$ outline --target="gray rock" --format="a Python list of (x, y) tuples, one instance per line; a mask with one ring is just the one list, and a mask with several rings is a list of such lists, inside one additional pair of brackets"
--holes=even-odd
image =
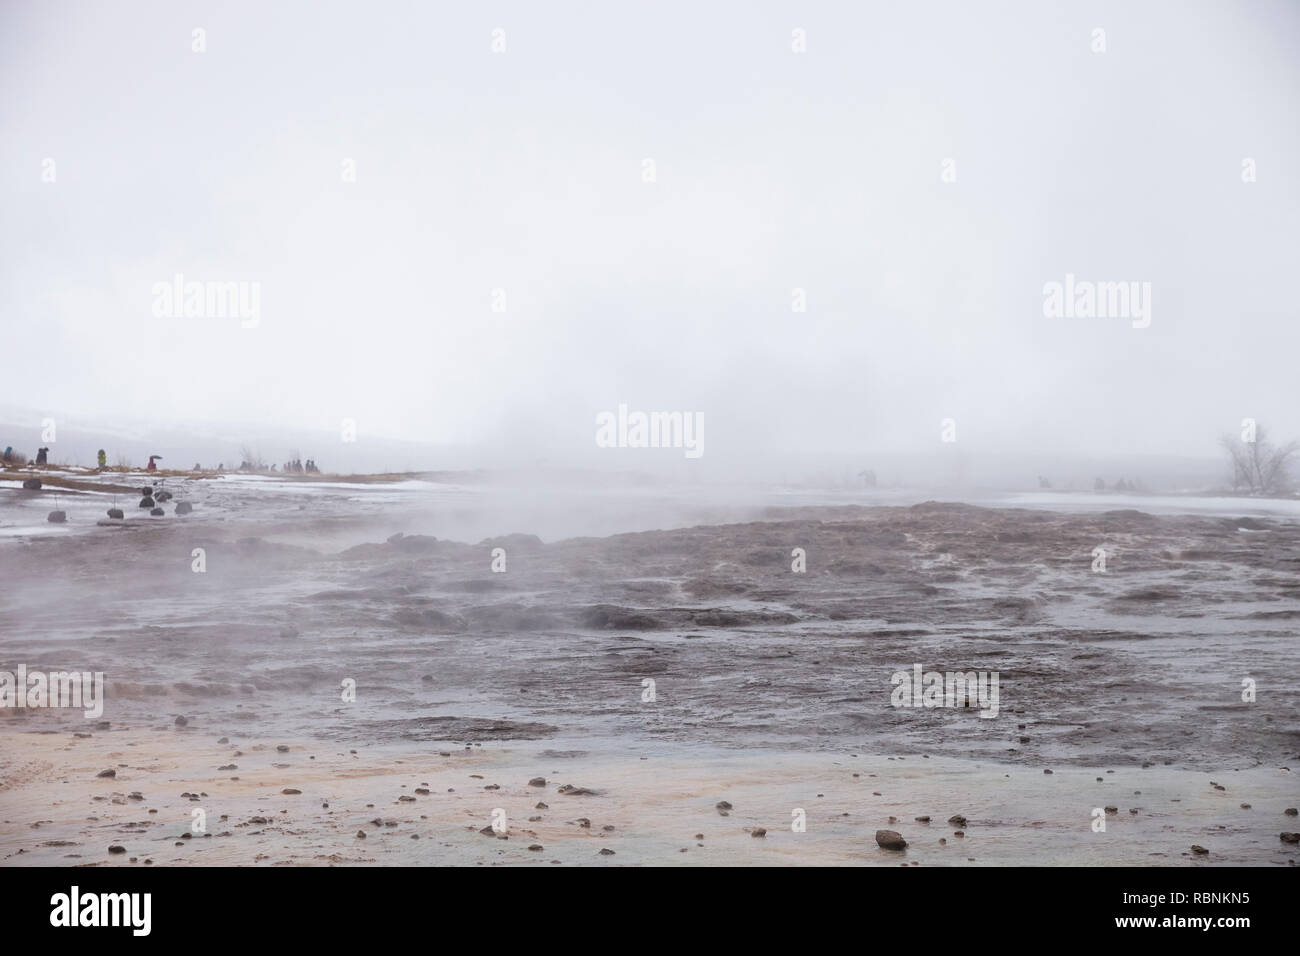
[(906, 841), (897, 831), (882, 829), (876, 831), (875, 838), (878, 845), (887, 850), (903, 850), (908, 845)]

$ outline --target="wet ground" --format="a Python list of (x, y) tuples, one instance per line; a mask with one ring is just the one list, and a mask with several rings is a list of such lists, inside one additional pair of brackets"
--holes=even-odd
[[(183, 484), (194, 514), (96, 526), (104, 496), (62, 494), (72, 528), (0, 538), (0, 668), (104, 671), (108, 700), (98, 721), (67, 711), (0, 710), (0, 858), (105, 860), (101, 837), (158, 805), (129, 799), (129, 789), (185, 806), (172, 792), (223, 793), (230, 821), (288, 811), (307, 843), (271, 826), (267, 840), (242, 840), (250, 828), (210, 824), (203, 857), (162, 853), (173, 841), (150, 835), (155, 861), (396, 862), (439, 846), (451, 862), (539, 861), (522, 839), (546, 845), (627, 836), (619, 862), (748, 862), (757, 851), (794, 853), (789, 862), (899, 862), (874, 845), (874, 829), (940, 827), (905, 862), (968, 863), (946, 848), (989, 826), (976, 862), (1285, 862), (1298, 855), (1277, 834), (1300, 827), (1281, 811), (1299, 802), (1300, 698), (1293, 681), (1300, 610), (1300, 525), (1290, 515), (1172, 514), (1169, 507), (1076, 511), (931, 503), (870, 507), (685, 499), (623, 515), (628, 528), (661, 521), (665, 529), (544, 541), (525, 533), (465, 541), (478, 528), (556, 528), (582, 504), (572, 493), (549, 512), (539, 491), (505, 517), (477, 489), (415, 482), (374, 487), (219, 480)], [(978, 707), (893, 707), (891, 676), (919, 664), (926, 671), (997, 671), (999, 716), (981, 719)], [(489, 771), (497, 774), (512, 827), (528, 824), (528, 778), (545, 775), (558, 829), (495, 843), (477, 831), (491, 822)], [(404, 810), (402, 851), (356, 846), (367, 802)], [(748, 842), (708, 859), (692, 838), (699, 815)], [(582, 832), (568, 804), (605, 806), (615, 831)], [(11, 495), (0, 510), (12, 530), (49, 502)], [(232, 752), (292, 742), (292, 758), (259, 760), (256, 775)], [(618, 499), (592, 494), (588, 525), (618, 527)], [(321, 812), (303, 815), (306, 800), (266, 803), (282, 787), (302, 789)], [(1111, 836), (1093, 832), (1091, 810), (1114, 803)], [(971, 830), (956, 838), (943, 822), (954, 812), (971, 817)], [(80, 849), (38, 846), (51, 826)], [(556, 782), (601, 790), (590, 797), (555, 794)], [(95, 778), (97, 764), (121, 764), (120, 782)], [(821, 822), (793, 834), (793, 808)], [(724, 819), (712, 805), (726, 798), (738, 808)], [(687, 527), (693, 507), (710, 523)], [(50, 805), (67, 800), (62, 824)], [(864, 788), (870, 772), (889, 785)], [(791, 570), (801, 548), (806, 572)]]

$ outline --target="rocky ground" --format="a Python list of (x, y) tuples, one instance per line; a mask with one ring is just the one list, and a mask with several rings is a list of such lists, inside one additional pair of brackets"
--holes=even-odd
[[(1300, 611), (1300, 526), (1291, 521), (1113, 512), (1087, 515), (929, 503), (908, 507), (771, 509), (746, 522), (546, 542), (522, 534), (464, 544), (417, 533), (386, 534), (395, 519), (383, 506), (223, 503), (197, 496), (194, 515), (135, 527), (0, 541), (2, 658), (35, 668), (105, 671), (108, 729), (70, 712), (0, 710), (0, 855), (28, 859), (249, 862), (398, 862), (416, 853), (455, 862), (584, 861), (598, 842), (617, 852), (603, 862), (748, 862), (758, 853), (789, 854), (788, 862), (897, 862), (873, 839), (876, 829), (896, 829), (909, 843), (906, 862), (968, 863), (950, 847), (980, 836), (976, 862), (1188, 860), (1285, 863), (1297, 854), (1277, 834), (1299, 828), (1283, 811), (1300, 801), (1291, 768), (1300, 758), (1294, 632)], [(890, 676), (915, 664), (937, 671), (997, 671), (1000, 715), (984, 720), (975, 708), (894, 708)], [(198, 792), (213, 835), (183, 840), (189, 796)], [(507, 810), (509, 842), (480, 834), (496, 808)], [(144, 841), (110, 857), (103, 846), (133, 829)], [(1092, 810), (1114, 805), (1107, 836), (1092, 831)], [(542, 775), (537, 799), (553, 809), (532, 811), (528, 780)], [(953, 814), (971, 819), (961, 838), (946, 830)], [(795, 808), (808, 812), (806, 832), (790, 830)], [(339, 525), (364, 544), (337, 547)], [(555, 793), (566, 782), (599, 796)], [(1106, 550), (1106, 571), (1095, 570), (1095, 548)], [(288, 758), (272, 759), (278, 741), (291, 744)]]

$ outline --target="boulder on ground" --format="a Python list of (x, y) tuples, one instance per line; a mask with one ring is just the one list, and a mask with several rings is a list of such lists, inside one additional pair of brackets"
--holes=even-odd
[(882, 829), (876, 831), (875, 838), (878, 845), (887, 850), (903, 850), (908, 845), (906, 841), (898, 832), (892, 830)]

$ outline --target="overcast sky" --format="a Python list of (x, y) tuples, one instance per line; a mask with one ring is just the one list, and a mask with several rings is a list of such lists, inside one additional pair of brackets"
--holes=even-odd
[[(943, 417), (956, 419), (959, 441), (988, 449), (1214, 455), (1214, 439), (1251, 415), (1287, 438), (1300, 436), (1297, 312), (1300, 6), (1292, 2), (996, 3), (169, 3), (5, 3), (0, 9), (0, 401), (50, 411), (177, 421), (256, 421), (332, 430), (352, 416), (362, 432), (419, 441), (509, 443), (550, 452), (592, 448), (596, 413), (617, 408), (703, 412), (708, 455), (732, 449), (905, 451), (935, 444)], [(1150, 320), (1045, 317), (1043, 285), (1075, 279), (1151, 283)], [(260, 321), (154, 316), (154, 284), (185, 280), (260, 282)], [(805, 289), (807, 312), (792, 312), (792, 289)], [(794, 29), (806, 31), (806, 53), (793, 51)], [(493, 312), (493, 289), (505, 290), (505, 312)], [(1243, 159), (1253, 159), (1256, 182), (1243, 182)]]

